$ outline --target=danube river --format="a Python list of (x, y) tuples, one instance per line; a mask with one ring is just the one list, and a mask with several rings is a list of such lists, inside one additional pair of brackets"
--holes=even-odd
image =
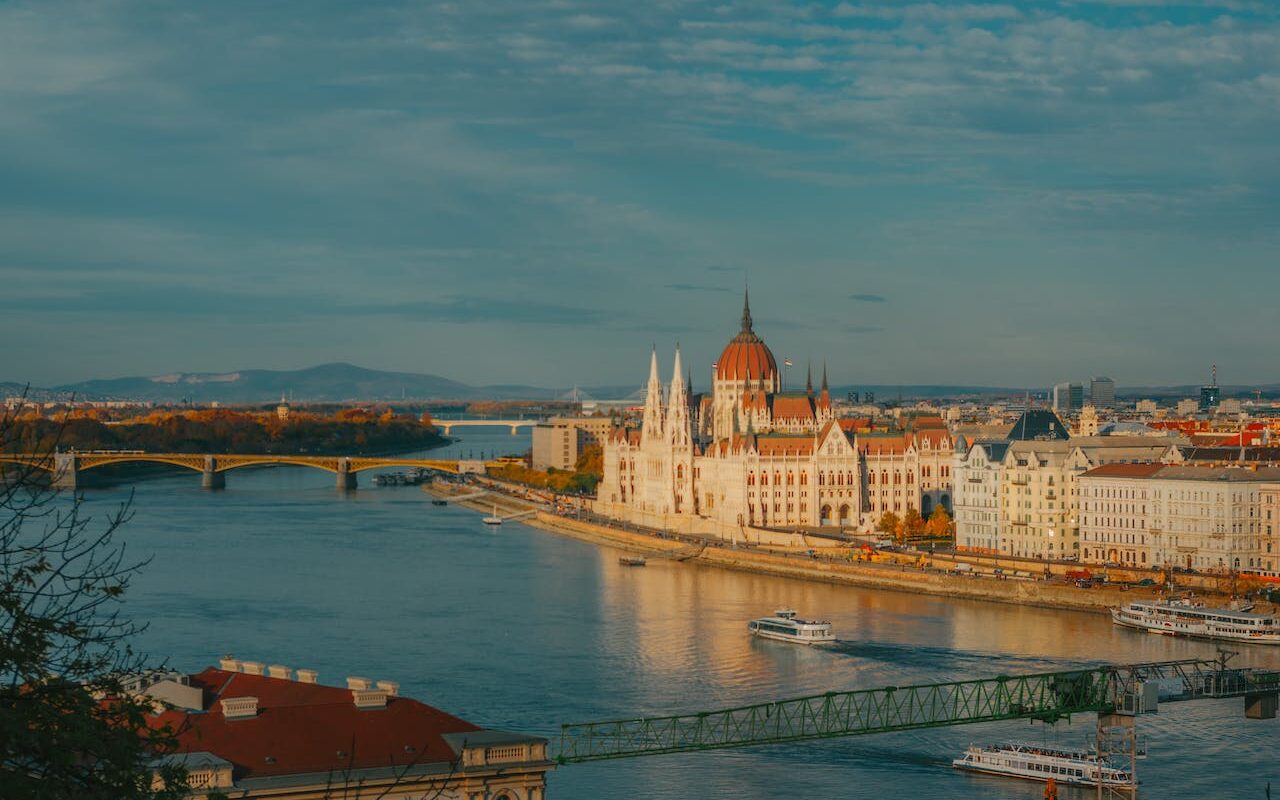
[[(417, 488), (373, 488), (366, 473), (357, 493), (339, 495), (329, 472), (285, 467), (229, 473), (226, 492), (203, 492), (194, 473), (138, 482), (133, 517), (122, 535), (132, 555), (154, 559), (128, 592), (128, 611), (150, 625), (140, 644), (187, 672), (213, 665), (221, 655), (319, 670), (321, 682), (340, 685), (347, 674), (399, 681), (404, 693), (488, 727), (551, 735), (559, 723), (708, 709), (826, 691), (1044, 670), (1095, 663), (1213, 656), (1214, 646), (1117, 630), (1102, 616), (822, 585), (655, 560), (642, 570), (618, 565), (618, 552), (511, 523), (490, 530), (462, 507), (437, 507)], [(1091, 718), (1052, 727), (1013, 722), (793, 745), (562, 766), (548, 778), (550, 799), (852, 797), (1041, 798), (1041, 785), (961, 774), (948, 766), (970, 741), (1022, 740), (1081, 745), (1093, 735)], [(1267, 780), (1280, 787), (1280, 721), (1247, 721), (1239, 699), (1167, 705), (1139, 725), (1151, 755), (1138, 767), (1145, 797), (1263, 798)], [(783, 605), (832, 619), (840, 643), (825, 650), (749, 639), (744, 623)], [(477, 432), (440, 454), (525, 449), (529, 437)], [(129, 494), (124, 487), (89, 490), (89, 506), (102, 513)], [(1280, 666), (1280, 652), (1241, 646), (1249, 663)], [(1062, 797), (1092, 796), (1064, 789)]]

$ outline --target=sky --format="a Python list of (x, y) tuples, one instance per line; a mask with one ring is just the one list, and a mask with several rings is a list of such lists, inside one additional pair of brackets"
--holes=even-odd
[(642, 384), (653, 345), (668, 369), (678, 341), (698, 388), (738, 324), (743, 286), (749, 284), (756, 327), (779, 358), (828, 364), (834, 383), (1036, 386), (1108, 373), (1124, 386), (1204, 382), (1214, 361), (1224, 383), (1276, 382), (1280, 281), (1280, 4), (1243, 0), (978, 3), (586, 2), (331, 3), (42, 1), (0, 4), (0, 379), (46, 386), (91, 378), (253, 368), (294, 369), (332, 361), (440, 375), (475, 384)]

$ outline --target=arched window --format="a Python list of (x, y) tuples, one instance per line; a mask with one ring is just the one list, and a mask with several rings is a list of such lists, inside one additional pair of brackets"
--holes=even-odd
[(799, 482), (801, 486), (808, 486), (808, 481), (807, 472), (801, 471), (799, 478)]

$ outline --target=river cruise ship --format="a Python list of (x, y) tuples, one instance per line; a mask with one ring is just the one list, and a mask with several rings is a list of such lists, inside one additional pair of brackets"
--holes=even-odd
[(1224, 609), (1210, 608), (1186, 599), (1163, 601), (1135, 601), (1111, 611), (1114, 623), (1159, 634), (1276, 645), (1280, 643), (1280, 624), (1275, 616)]
[(952, 760), (953, 767), (962, 770), (1039, 781), (1053, 780), (1060, 785), (1097, 786), (1100, 779), (1103, 786), (1130, 786), (1135, 782), (1131, 770), (1117, 768), (1101, 763), (1097, 755), (1089, 751), (1016, 743), (993, 745), (971, 745), (962, 757)]
[(774, 616), (752, 620), (748, 624), (748, 629), (754, 636), (809, 645), (824, 644), (834, 642), (831, 623), (824, 621), (811, 621), (799, 619), (795, 610), (784, 609), (776, 611)]

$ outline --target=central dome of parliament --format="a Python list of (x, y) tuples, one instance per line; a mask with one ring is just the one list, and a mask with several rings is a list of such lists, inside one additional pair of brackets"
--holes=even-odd
[(762, 339), (753, 331), (751, 314), (749, 307), (749, 298), (744, 292), (744, 304), (741, 330), (726, 346), (716, 363), (716, 380), (746, 381), (771, 380), (777, 375), (777, 366), (774, 356)]

